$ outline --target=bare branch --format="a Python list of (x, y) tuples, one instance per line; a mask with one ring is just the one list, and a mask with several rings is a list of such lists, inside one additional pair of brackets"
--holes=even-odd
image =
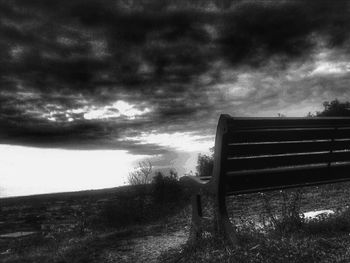
[(151, 183), (152, 179), (152, 169), (153, 167), (150, 161), (149, 160), (145, 161), (139, 162), (138, 167), (136, 167), (134, 171), (130, 173), (129, 172), (128, 181), (131, 186), (132, 185), (147, 184)]

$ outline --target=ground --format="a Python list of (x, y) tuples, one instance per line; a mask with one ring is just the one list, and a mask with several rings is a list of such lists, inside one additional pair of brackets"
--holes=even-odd
[(168, 250), (185, 244), (188, 236), (189, 214), (189, 206), (174, 215), (167, 215), (151, 222), (121, 226), (111, 226), (104, 220), (102, 212), (112, 204), (117, 203), (121, 196), (117, 188), (117, 194), (109, 191), (96, 194), (95, 192), (85, 192), (73, 195), (69, 194), (49, 195), (5, 199), (1, 199), (0, 228), (0, 262), (7, 262), (60, 262), (157, 262), (158, 256)]
[[(102, 211), (111, 203), (117, 203), (120, 198), (115, 193), (115, 189), (110, 191), (92, 192), (73, 194), (67, 193), (55, 195), (6, 199), (1, 199), (0, 228), (0, 261), (5, 263), (24, 262), (44, 262), (63, 263), (86, 262), (96, 263), (109, 262), (187, 262), (195, 262), (202, 258), (204, 262), (214, 262), (219, 257), (227, 258), (238, 257), (246, 258), (248, 262), (257, 262), (270, 251), (287, 251), (291, 252), (291, 262), (298, 262), (292, 260), (299, 256), (300, 249), (306, 244), (314, 244), (313, 250), (307, 255), (314, 259), (319, 257), (323, 249), (329, 249), (330, 253), (343, 253), (338, 257), (350, 260), (350, 251), (345, 247), (350, 244), (349, 233), (349, 223), (344, 224), (343, 219), (335, 219), (331, 225), (310, 225), (307, 230), (309, 234), (300, 234), (286, 238), (255, 235), (246, 242), (246, 247), (241, 250), (224, 250), (209, 242), (204, 245), (205, 249), (212, 249), (211, 253), (203, 253), (200, 246), (194, 249), (195, 253), (188, 253), (188, 246), (185, 245), (189, 235), (190, 217), (190, 205), (183, 207), (172, 214), (168, 214), (157, 219), (142, 223), (123, 226), (109, 226), (104, 220)], [(255, 226), (263, 226), (258, 224), (273, 214), (277, 217), (294, 201), (277, 191), (272, 193), (245, 195), (228, 198), (228, 206), (231, 219), (238, 226), (252, 221)], [(337, 184), (326, 186), (309, 188), (303, 191), (303, 197), (300, 201), (300, 211), (304, 213), (317, 210), (339, 211), (344, 210), (349, 206), (350, 184)], [(322, 236), (314, 237), (314, 232), (323, 229)], [(340, 233), (332, 226), (338, 224), (342, 229)], [(279, 259), (280, 252), (276, 252), (275, 258)], [(256, 253), (255, 258), (251, 258), (252, 252)], [(278, 262), (273, 260), (265, 262)]]
[(161, 232), (150, 235), (135, 237), (128, 239), (122, 240), (117, 248), (107, 249), (102, 253), (103, 262), (147, 262), (149, 263), (158, 262), (158, 257), (163, 253), (171, 249), (178, 248), (186, 243), (188, 234), (185, 230), (176, 230), (178, 231)]

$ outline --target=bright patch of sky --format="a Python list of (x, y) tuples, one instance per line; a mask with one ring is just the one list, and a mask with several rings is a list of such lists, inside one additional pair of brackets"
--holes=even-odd
[[(142, 109), (135, 108), (137, 106), (121, 100), (119, 100), (111, 104), (99, 106), (93, 105), (87, 105), (80, 108), (70, 109), (65, 109), (57, 105), (51, 105), (56, 110), (51, 110), (47, 113), (43, 113), (42, 117), (47, 119), (51, 121), (57, 121), (61, 120), (71, 122), (75, 119), (77, 114), (81, 114), (84, 119), (88, 120), (107, 119), (123, 117), (131, 120), (148, 113), (151, 112), (151, 108), (146, 107)], [(46, 106), (49, 108), (49, 105)]]
[(208, 152), (209, 148), (213, 147), (214, 137), (210, 136), (194, 135), (193, 133), (189, 132), (162, 133), (150, 132), (145, 132), (140, 136), (128, 138), (125, 140), (138, 141), (142, 144), (156, 144), (161, 146), (170, 147), (176, 150), (181, 151), (189, 151)]
[(102, 119), (115, 118), (119, 117), (124, 116), (130, 119), (134, 119), (138, 116), (143, 115), (151, 111), (148, 107), (142, 110), (135, 108), (135, 105), (132, 105), (124, 101), (120, 100), (110, 105), (100, 107), (94, 106), (87, 108), (87, 112), (84, 114), (84, 118), (89, 120), (94, 119)]
[(335, 77), (346, 74), (350, 73), (350, 57), (346, 55), (339, 54), (335, 51), (328, 49), (322, 48), (324, 49), (320, 49), (319, 53), (315, 54), (312, 60), (312, 62), (308, 62), (301, 65), (297, 63), (290, 66), (286, 73), (286, 79), (292, 81), (296, 81), (302, 79), (309, 78), (313, 78), (325, 76), (330, 77), (334, 76)]
[(350, 59), (347, 55), (341, 54), (336, 53), (334, 50), (323, 48), (320, 49), (320, 50), (315, 56), (313, 68), (307, 75), (313, 77), (313, 76), (328, 75), (334, 75), (345, 74), (350, 72)]
[[(280, 70), (275, 64), (273, 60), (262, 70), (230, 69), (222, 63), (218, 65), (220, 69), (220, 82), (212, 85), (208, 91), (208, 97), (212, 98), (210, 102), (217, 107), (219, 112), (226, 112), (238, 116), (276, 116), (280, 113), (290, 117), (303, 117), (309, 113), (314, 113), (323, 109), (322, 105), (324, 101), (329, 101), (337, 98), (343, 100), (349, 100), (350, 94), (348, 87), (348, 79), (350, 72), (350, 56), (339, 54), (338, 51), (320, 47), (319, 52), (314, 54), (312, 59), (306, 62), (295, 61), (290, 63), (284, 70)], [(203, 83), (208, 80), (202, 78)], [(215, 105), (220, 105), (220, 109)]]
[(49, 149), (9, 145), (0, 145), (0, 165), (1, 169), (0, 178), (1, 185), (0, 192), (0, 197), (9, 196), (25, 195), (54, 192), (72, 191), (105, 188), (123, 185), (126, 181), (127, 176), (132, 169), (139, 161), (148, 156), (140, 155), (132, 155), (122, 150), (89, 150), (91, 151), (77, 150)]
[(338, 62), (330, 61), (320, 61), (316, 63), (316, 66), (314, 70), (309, 74), (310, 76), (319, 75), (338, 74), (345, 74), (350, 72), (350, 62), (344, 61), (341, 62), (337, 61)]
[(239, 74), (235, 83), (222, 83), (215, 86), (215, 89), (217, 89), (228, 98), (236, 100), (244, 99), (248, 97), (250, 93), (254, 91), (256, 87), (252, 86), (252, 82), (254, 79), (254, 75), (250, 74), (242, 73), (244, 74)]

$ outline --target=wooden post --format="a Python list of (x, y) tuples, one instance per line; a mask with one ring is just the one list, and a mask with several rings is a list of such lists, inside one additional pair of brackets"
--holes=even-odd
[(192, 223), (190, 233), (190, 239), (189, 237), (190, 242), (194, 242), (198, 240), (201, 236), (202, 232), (202, 209), (201, 198), (199, 194), (194, 194), (196, 195), (192, 195), (191, 199), (192, 203)]

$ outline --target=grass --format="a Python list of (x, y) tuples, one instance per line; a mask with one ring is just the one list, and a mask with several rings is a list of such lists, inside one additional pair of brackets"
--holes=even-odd
[[(239, 246), (233, 247), (220, 237), (208, 234), (198, 242), (194, 244), (186, 244), (180, 248), (169, 251), (161, 256), (160, 261), (169, 263), (176, 262), (264, 262), (304, 262), (350, 262), (350, 211), (346, 210), (327, 217), (319, 217), (310, 221), (304, 221), (297, 230), (295, 227), (292, 232), (281, 232), (271, 225), (269, 229), (257, 229), (252, 222), (246, 222), (246, 224), (240, 226), (238, 230)], [(283, 224), (290, 224), (286, 220)]]
[[(48, 262), (53, 263), (62, 263), (127, 262), (127, 259), (119, 258), (120, 254), (128, 256), (133, 253), (133, 239), (141, 239), (145, 236), (162, 235), (168, 231), (174, 231), (189, 224), (188, 198), (181, 190), (180, 182), (176, 178), (172, 180), (164, 180), (160, 178), (158, 184), (127, 187), (122, 187), (118, 189), (90, 192), (59, 194), (14, 198), (2, 200), (2, 206), (5, 212), (0, 214), (0, 220), (12, 229), (0, 229), (2, 233), (15, 232), (25, 227), (36, 230), (36, 234), (30, 236), (5, 240), (0, 238), (0, 262), (9, 263), (25, 262), (34, 263)], [(139, 255), (130, 255), (136, 259)], [(44, 231), (41, 226), (47, 226)], [(42, 219), (38, 221), (38, 215)], [(69, 227), (64, 227), (68, 223)], [(14, 222), (23, 222), (18, 224)]]
[[(195, 244), (185, 244), (162, 253), (159, 258), (159, 262), (272, 262), (350, 262), (350, 210), (346, 208), (349, 191), (349, 184), (343, 184), (309, 189), (303, 192), (294, 190), (281, 192), (235, 196), (230, 201), (230, 209), (231, 218), (238, 227), (239, 247), (233, 247), (220, 237), (214, 235), (209, 225), (203, 238)], [(56, 216), (66, 215), (71, 219), (74, 206), (81, 204), (74, 221), (77, 227), (69, 231), (59, 231), (53, 223), (51, 232), (19, 239), (13, 239), (7, 244), (0, 243), (0, 253), (5, 252), (10, 247), (10, 253), (0, 254), (0, 261), (6, 263), (29, 262), (71, 263), (120, 262), (142, 262), (146, 259), (139, 258), (140, 254), (133, 255), (135, 246), (134, 239), (148, 241), (151, 236), (160, 235), (164, 238), (179, 230), (188, 229), (191, 212), (186, 198), (182, 196), (183, 202), (177, 197), (178, 185), (169, 187), (162, 184), (157, 191), (145, 187), (125, 188), (117, 194), (107, 193), (108, 198), (100, 194), (95, 200), (109, 199), (100, 206), (94, 200), (83, 198), (75, 203), (68, 200)], [(301, 212), (328, 208), (336, 212), (328, 216), (320, 216), (311, 220), (299, 216)], [(51, 202), (37, 204), (40, 199), (36, 199), (33, 206), (28, 205), (28, 211), (42, 213)], [(208, 198), (204, 212), (207, 217), (212, 216), (213, 207)], [(5, 219), (10, 212), (14, 217), (15, 209), (2, 215)], [(120, 255), (132, 255), (124, 260)], [(56, 196), (53, 203), (62, 200)], [(336, 210), (334, 205), (345, 208)], [(160, 244), (155, 244), (155, 249), (159, 249)], [(327, 199), (327, 204), (321, 202)], [(149, 254), (153, 251), (144, 251)]]
[(14, 249), (10, 255), (1, 257), (1, 262), (7, 263), (28, 262), (39, 263), (37, 262), (50, 263), (64, 263), (87, 262), (100, 262), (99, 257), (101, 251), (110, 248), (117, 247), (121, 240), (125, 238), (129, 238), (139, 233), (141, 228), (135, 228), (134, 230), (128, 229), (116, 231), (117, 230), (106, 232), (96, 232), (81, 236), (73, 234), (69, 235), (67, 234), (61, 237), (58, 237), (43, 239), (30, 238), (25, 241), (21, 240), (21, 242), (12, 247)]
[(350, 240), (349, 236), (340, 236), (329, 239), (310, 237), (271, 238), (264, 236), (251, 236), (247, 242), (237, 248), (233, 248), (227, 244), (221, 238), (208, 238), (203, 240), (194, 246), (187, 245), (180, 249), (167, 252), (171, 255), (162, 255), (161, 262), (242, 262), (264, 262), (268, 263), (277, 262), (328, 262), (349, 262), (350, 258), (349, 248)]
[[(216, 236), (210, 231), (205, 234), (200, 241), (194, 244), (186, 244), (179, 248), (171, 250), (161, 255), (160, 262), (256, 262), (304, 262), (330, 262), (341, 263), (350, 262), (350, 210), (347, 206), (347, 196), (349, 196), (348, 184), (338, 184), (310, 188), (249, 195), (236, 196), (232, 198), (229, 207), (229, 212), (234, 223), (237, 227), (239, 244), (236, 248), (220, 237)], [(334, 214), (326, 215), (320, 215), (313, 219), (306, 219), (301, 212), (324, 208), (336, 210)], [(205, 212), (211, 211), (210, 204), (206, 206)], [(334, 205), (345, 207), (341, 209), (335, 209)], [(312, 196), (318, 198), (308, 198)]]
[[(139, 251), (134, 251), (134, 240), (148, 241), (148, 237), (153, 236), (166, 236), (166, 234), (178, 230), (179, 226), (183, 227), (189, 223), (183, 221), (184, 215), (190, 213), (186, 209), (174, 217), (165, 217), (151, 223), (135, 225), (137, 224), (117, 228), (115, 227), (110, 227), (103, 230), (98, 230), (86, 231), (83, 235), (80, 231), (68, 232), (44, 236), (40, 235), (19, 239), (12, 239), (12, 243), (7, 245), (11, 248), (8, 254), (4, 254), (0, 255), (0, 262), (5, 263), (18, 263), (22, 262), (35, 263), (81, 263), (85, 262), (89, 263), (116, 262), (143, 262)], [(126, 256), (127, 260), (122, 258)]]

